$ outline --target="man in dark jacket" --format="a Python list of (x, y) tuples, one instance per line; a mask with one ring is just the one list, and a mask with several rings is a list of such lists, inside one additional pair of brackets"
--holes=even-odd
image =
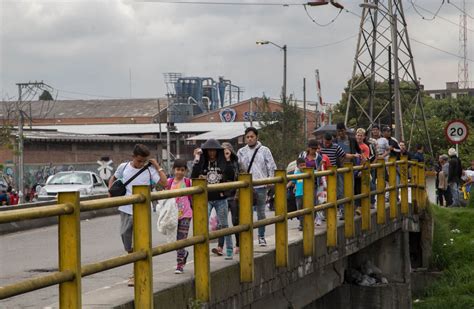
[(450, 206), (457, 207), (461, 206), (460, 199), (459, 190), (459, 186), (461, 182), (462, 172), (462, 167), (460, 159), (458, 158), (456, 150), (453, 148), (448, 149), (448, 154), (450, 158), (449, 163), (448, 184), (451, 192), (453, 204)]
[[(209, 139), (201, 147), (194, 150), (194, 162), (191, 175), (192, 178), (202, 178), (206, 179), (208, 184), (215, 184), (235, 180), (235, 175), (230, 156), (226, 159), (223, 148), (217, 140), (213, 139)], [(228, 226), (228, 202), (225, 192), (208, 192), (208, 214), (210, 215), (213, 207), (215, 209), (218, 220), (218, 229), (227, 228)], [(227, 250), (226, 255), (226, 259), (232, 259), (233, 255), (233, 246), (231, 237), (229, 234), (225, 239)], [(212, 251), (218, 255), (223, 255), (223, 248), (219, 246)]]

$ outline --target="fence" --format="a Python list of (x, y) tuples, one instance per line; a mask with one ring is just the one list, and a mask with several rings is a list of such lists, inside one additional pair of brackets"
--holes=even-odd
[[(386, 220), (385, 203), (385, 193), (389, 192), (389, 213), (391, 219), (412, 214), (423, 210), (426, 206), (425, 177), (424, 165), (403, 157), (398, 161), (392, 159), (387, 163), (382, 159), (373, 164), (367, 163), (361, 166), (354, 166), (350, 163), (339, 169), (333, 167), (326, 171), (315, 172), (310, 168), (303, 169), (303, 173), (295, 175), (287, 175), (285, 170), (276, 170), (274, 177), (252, 181), (252, 174), (240, 174), (238, 181), (208, 185), (204, 179), (194, 179), (192, 187), (169, 191), (151, 192), (148, 186), (134, 186), (132, 196), (117, 197), (86, 201), (80, 201), (78, 192), (59, 193), (57, 205), (39, 207), (35, 209), (14, 210), (0, 213), (0, 223), (55, 216), (59, 216), (58, 228), (59, 260), (58, 272), (0, 287), (0, 300), (53, 285), (59, 285), (59, 303), (61, 308), (81, 308), (81, 278), (127, 264), (134, 263), (134, 284), (135, 308), (153, 308), (153, 292), (152, 257), (179, 249), (194, 246), (195, 299), (207, 303), (210, 298), (210, 262), (209, 241), (224, 236), (240, 232), (240, 282), (252, 282), (254, 278), (253, 251), (253, 230), (261, 226), (275, 224), (275, 235), (276, 267), (285, 267), (288, 263), (288, 219), (303, 215), (303, 248), (305, 257), (313, 256), (315, 251), (314, 240), (314, 216), (316, 211), (327, 210), (327, 247), (334, 247), (337, 243), (337, 205), (344, 205), (344, 233), (347, 238), (354, 237), (354, 201), (361, 200), (361, 209), (362, 231), (371, 230), (370, 195), (377, 195), (377, 224), (384, 224)], [(114, 207), (133, 203), (133, 249), (132, 253), (85, 265), (81, 264), (80, 212)], [(151, 245), (151, 201), (188, 195), (193, 195), (193, 237), (153, 247)], [(240, 225), (209, 232), (207, 192), (228, 190), (239, 189), (239, 209)], [(253, 222), (252, 191), (254, 186), (275, 185), (275, 216)], [(286, 186), (288, 180), (304, 179), (303, 209), (287, 213)], [(315, 177), (327, 176), (328, 182), (327, 203), (314, 206), (314, 193)], [(338, 200), (336, 195), (337, 177), (339, 173), (344, 173), (344, 198)], [(353, 185), (353, 171), (361, 171), (361, 193), (354, 196)], [(370, 191), (371, 173), (372, 168), (376, 171), (376, 190)], [(411, 186), (412, 204), (408, 204), (408, 190)], [(398, 190), (400, 190), (400, 210), (397, 203)], [(385, 175), (388, 169), (388, 187)], [(397, 172), (401, 182), (397, 185)]]

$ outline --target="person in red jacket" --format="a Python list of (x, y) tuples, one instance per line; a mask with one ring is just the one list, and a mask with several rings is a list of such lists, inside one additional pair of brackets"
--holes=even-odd
[(10, 194), (10, 205), (17, 205), (19, 201), (19, 197), (17, 191), (13, 189)]

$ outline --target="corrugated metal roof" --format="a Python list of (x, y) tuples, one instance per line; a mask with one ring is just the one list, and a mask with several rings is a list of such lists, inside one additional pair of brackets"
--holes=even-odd
[[(160, 131), (159, 124), (114, 124), (112, 125), (62, 125), (56, 126), (34, 126), (34, 128), (45, 129), (54, 129), (60, 132), (84, 134), (94, 134), (117, 135), (149, 134), (158, 134)], [(176, 129), (181, 133), (203, 133), (213, 131), (217, 132), (224, 130), (229, 132), (233, 131), (242, 134), (246, 128), (250, 126), (250, 122), (210, 123), (212, 122), (202, 122), (200, 123), (175, 123)], [(166, 133), (167, 131), (166, 124), (161, 124), (161, 132)], [(254, 123), (254, 127), (258, 125), (258, 123)]]
[[(152, 117), (158, 114), (158, 103), (156, 98), (154, 99), (123, 99), (91, 100), (67, 100), (45, 101), (37, 101), (23, 102), (21, 107), (30, 117), (30, 105), (31, 107), (31, 117), (34, 119), (53, 119), (62, 118), (66, 119), (73, 118), (102, 118), (125, 117), (131, 118), (136, 117)], [(16, 110), (16, 102), (10, 101), (0, 101), (0, 115), (5, 113), (9, 110)], [(167, 105), (167, 98), (160, 98), (160, 107), (162, 111)]]
[[(104, 135), (93, 135), (70, 133), (59, 132), (54, 130), (24, 130), (23, 134), (25, 141), (35, 142), (33, 141), (42, 142), (61, 142), (65, 141), (84, 142), (139, 142), (156, 143), (159, 141), (155, 139), (138, 138), (130, 137), (119, 137)], [(16, 131), (11, 134), (15, 135)]]

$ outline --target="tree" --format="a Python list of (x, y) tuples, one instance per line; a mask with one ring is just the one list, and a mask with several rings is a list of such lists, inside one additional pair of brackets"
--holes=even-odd
[(271, 149), (273, 155), (278, 168), (285, 169), (288, 163), (295, 160), (297, 156), (304, 148), (304, 131), (303, 117), (302, 113), (291, 100), (285, 100), (281, 105), (281, 110), (276, 113), (269, 113), (270, 109), (268, 105), (268, 98), (264, 98), (264, 102), (263, 106), (262, 117), (259, 122), (262, 129), (259, 132), (259, 138), (265, 145)]

